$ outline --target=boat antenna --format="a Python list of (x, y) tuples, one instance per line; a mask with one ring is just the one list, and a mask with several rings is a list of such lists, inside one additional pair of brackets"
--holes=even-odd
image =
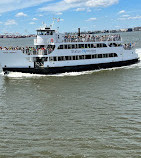
[(55, 21), (56, 18), (53, 17), (53, 21), (51, 25), (52, 29), (53, 28)]

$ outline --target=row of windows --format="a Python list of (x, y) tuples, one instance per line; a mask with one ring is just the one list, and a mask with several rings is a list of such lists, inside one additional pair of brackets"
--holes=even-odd
[(106, 47), (108, 46), (104, 43), (98, 43), (96, 44), (69, 44), (61, 45), (57, 48), (60, 49), (77, 49), (90, 48), (99, 48)]
[[(77, 49), (92, 48), (101, 48), (106, 47), (108, 46), (104, 43), (96, 43), (94, 44), (67, 44), (61, 45), (57, 48), (60, 49)], [(109, 47), (120, 47), (121, 45), (122, 44), (111, 43), (110, 42)]]
[[(54, 57), (49, 57), (49, 61), (61, 61), (74, 60), (78, 60), (91, 59), (102, 58), (117, 57), (117, 54), (115, 53), (110, 53), (108, 54), (99, 54), (87, 55), (83, 55), (69, 56), (62, 56), (56, 57), (58, 56)], [(47, 57), (43, 59), (45, 60), (43, 61), (48, 61), (48, 57)]]
[(53, 35), (53, 31), (37, 31), (37, 35)]

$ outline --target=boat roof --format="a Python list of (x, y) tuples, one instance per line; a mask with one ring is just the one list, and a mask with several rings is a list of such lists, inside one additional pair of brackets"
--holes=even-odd
[(35, 31), (56, 31), (54, 30), (49, 27), (45, 27), (43, 28), (38, 29)]

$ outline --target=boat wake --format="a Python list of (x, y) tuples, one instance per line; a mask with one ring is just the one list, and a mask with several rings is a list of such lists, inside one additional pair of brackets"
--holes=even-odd
[(31, 78), (36, 77), (34, 78), (39, 77), (58, 77), (73, 76), (88, 75), (93, 73), (105, 71), (113, 71), (119, 69), (130, 69), (134, 68), (138, 67), (136, 68), (141, 68), (141, 49), (136, 49), (136, 51), (139, 57), (140, 62), (139, 63), (128, 66), (111, 68), (103, 69), (89, 71), (75, 72), (69, 72), (57, 74), (46, 75), (34, 74), (25, 73), (15, 72), (10, 72), (9, 74), (5, 75), (4, 74), (2, 71), (0, 74), (1, 76), (5, 76), (10, 78)]
[(5, 75), (4, 72), (1, 72), (0, 75), (11, 78), (29, 78), (38, 77), (42, 77), (46, 75), (34, 74), (27, 73), (15, 72), (9, 72), (9, 73)]

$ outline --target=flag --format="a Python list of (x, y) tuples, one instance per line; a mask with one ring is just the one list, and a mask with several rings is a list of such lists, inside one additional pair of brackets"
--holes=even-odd
[(60, 18), (59, 19), (58, 17), (57, 22), (60, 22)]

